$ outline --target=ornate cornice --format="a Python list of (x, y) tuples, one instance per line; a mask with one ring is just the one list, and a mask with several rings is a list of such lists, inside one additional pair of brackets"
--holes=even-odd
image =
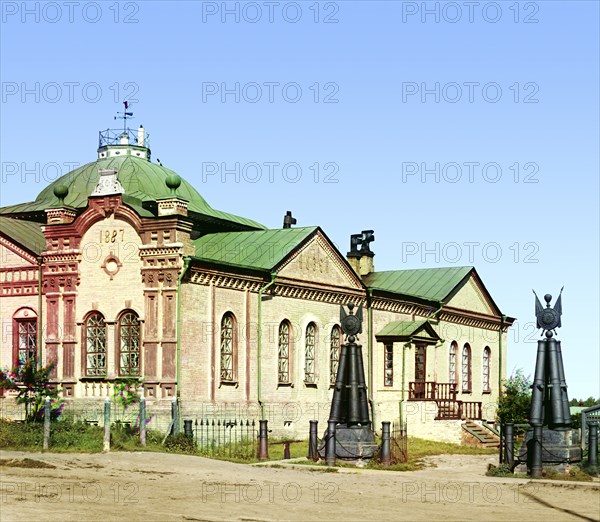
[(251, 292), (258, 292), (260, 288), (264, 285), (264, 280), (260, 278), (245, 277), (229, 274), (225, 274), (212, 271), (202, 271), (192, 268), (189, 273), (189, 282), (196, 284), (208, 286), (211, 285), (217, 287), (241, 290), (247, 290)]
[(0, 237), (0, 244), (32, 264), (37, 265), (38, 263), (36, 256), (33, 255), (27, 251), (17, 245), (11, 241), (1, 236)]

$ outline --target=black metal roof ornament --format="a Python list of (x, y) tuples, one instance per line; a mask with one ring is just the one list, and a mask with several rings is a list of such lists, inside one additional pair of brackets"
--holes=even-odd
[(283, 229), (287, 229), (291, 228), (291, 226), (296, 224), (297, 223), (297, 219), (292, 216), (292, 212), (291, 211), (287, 211), (285, 217), (284, 215), (283, 224)]
[(565, 286), (563, 286), (553, 308), (550, 308), (550, 302), (552, 298), (551, 294), (547, 294), (543, 297), (546, 302), (546, 308), (544, 308), (537, 295), (534, 290), (533, 292), (536, 298), (535, 309), (538, 329), (542, 328), (542, 336), (545, 331), (546, 337), (551, 338), (556, 332), (556, 328), (561, 327), (562, 303), (562, 292)]
[(340, 307), (340, 322), (343, 333), (347, 336), (348, 342), (353, 343), (357, 334), (362, 333), (362, 319), (363, 321), (362, 305), (361, 304), (357, 310), (356, 315), (354, 315), (353, 310), (355, 305), (349, 302), (348, 307), (349, 313), (346, 312), (343, 306)]
[(373, 256), (374, 254), (370, 249), (370, 243), (375, 240), (374, 231), (372, 230), (364, 230), (359, 234), (351, 234), (351, 241), (350, 252), (348, 252), (348, 255), (354, 257), (360, 257), (363, 255), (369, 255)]

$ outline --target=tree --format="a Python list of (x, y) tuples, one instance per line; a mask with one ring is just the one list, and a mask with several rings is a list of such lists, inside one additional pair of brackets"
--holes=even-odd
[(518, 369), (507, 379), (503, 383), (504, 390), (498, 401), (497, 416), (497, 420), (502, 423), (508, 422), (521, 424), (527, 423), (529, 417), (532, 393), (531, 388), (532, 383), (529, 376), (525, 376), (522, 369)]
[(37, 369), (36, 361), (32, 359), (5, 371), (0, 370), (0, 387), (17, 392), (16, 403), (25, 405), (26, 417), (27, 422), (43, 420), (45, 397), (51, 398), (52, 413), (54, 418), (59, 416), (64, 402), (59, 397), (59, 389), (50, 382), (50, 375), (56, 364), (51, 362), (48, 366)]

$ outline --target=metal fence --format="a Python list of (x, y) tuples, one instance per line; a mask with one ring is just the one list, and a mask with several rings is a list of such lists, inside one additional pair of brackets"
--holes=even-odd
[(194, 439), (199, 450), (206, 455), (249, 459), (256, 457), (257, 435), (257, 424), (255, 420), (230, 420), (202, 418), (196, 418), (193, 427)]
[(393, 464), (400, 463), (404, 463), (408, 462), (408, 442), (407, 427), (406, 423), (403, 424), (399, 421), (394, 421), (392, 424), (390, 444), (391, 448), (391, 456)]

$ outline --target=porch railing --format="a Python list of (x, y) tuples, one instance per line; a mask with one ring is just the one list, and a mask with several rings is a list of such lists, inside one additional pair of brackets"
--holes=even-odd
[(436, 418), (436, 420), (459, 420), (463, 419), (482, 420), (482, 402), (471, 402), (452, 400), (435, 400), (438, 408)]
[(456, 400), (457, 392), (457, 383), (440, 383), (433, 381), (414, 381), (409, 383), (409, 400)]

